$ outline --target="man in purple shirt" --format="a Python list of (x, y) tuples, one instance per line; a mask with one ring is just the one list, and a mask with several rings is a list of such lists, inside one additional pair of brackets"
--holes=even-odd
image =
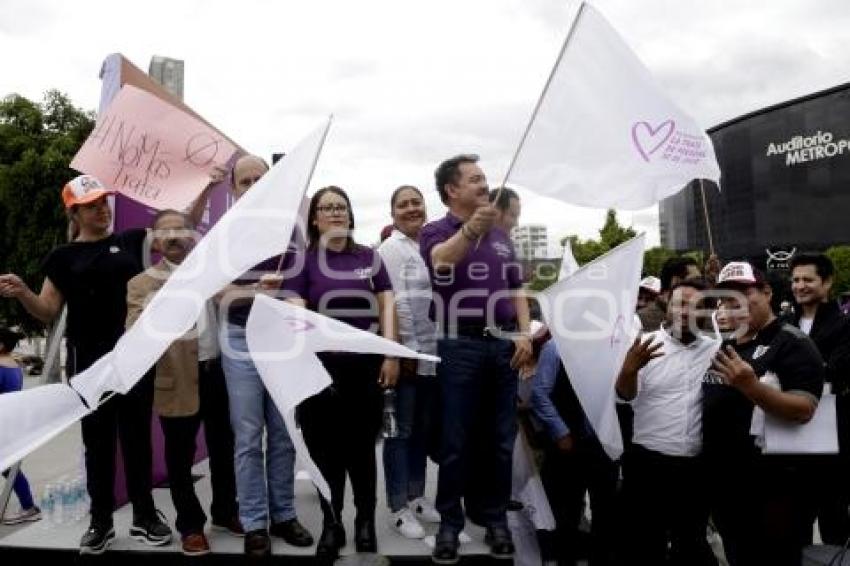
[[(531, 352), (528, 306), (522, 291), (521, 268), (516, 262), (513, 246), (507, 234), (494, 225), (498, 212), (488, 202), (489, 187), (475, 155), (459, 155), (443, 162), (435, 172), (436, 188), (449, 210), (445, 217), (423, 227), (420, 236), (420, 250), (432, 278), (433, 294), (432, 314), (439, 328), (438, 355), (443, 359), (437, 370), (443, 411), (441, 453), (437, 500), (441, 522), (432, 559), (437, 564), (452, 564), (458, 561), (458, 535), (464, 526), (463, 497), (471, 519), (487, 528), (485, 540), (495, 558), (511, 559), (514, 551), (506, 516), (511, 489), (512, 452), (516, 433), (517, 368), (529, 361)], [(487, 470), (487, 476), (472, 474), (474, 469)]]

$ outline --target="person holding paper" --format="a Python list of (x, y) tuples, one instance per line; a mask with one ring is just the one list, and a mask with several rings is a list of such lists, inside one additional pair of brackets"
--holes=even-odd
[[(0, 275), (0, 295), (17, 298), (30, 314), (45, 323), (55, 320), (67, 303), (67, 372), (69, 377), (80, 373), (113, 348), (124, 331), (126, 316), (126, 283), (143, 269), (147, 229), (133, 229), (118, 233), (111, 232), (112, 212), (106, 197), (113, 193), (92, 175), (80, 175), (66, 184), (61, 193), (70, 222), (76, 227), (74, 240), (53, 250), (44, 261), (45, 278), (40, 293), (36, 294), (15, 274)], [(128, 491), (133, 508), (133, 521), (130, 531), (131, 537), (151, 545), (165, 545), (171, 540), (171, 531), (155, 507), (151, 494), (152, 464), (150, 429), (153, 379), (143, 378), (125, 395), (115, 395), (101, 402), (96, 411), (81, 419), (88, 489), (91, 499), (91, 524), (79, 542), (82, 554), (101, 554), (115, 537), (113, 521), (116, 442), (120, 438)]]
[(790, 264), (792, 280), (792, 290), (797, 307), (792, 318), (794, 324), (814, 341), (826, 364), (826, 381), (831, 384), (831, 391), (836, 397), (839, 451), (839, 456), (823, 456), (818, 476), (817, 517), (820, 534), (824, 543), (842, 546), (850, 535), (850, 518), (847, 513), (850, 502), (850, 487), (847, 482), (850, 477), (850, 319), (840, 310), (836, 301), (829, 299), (834, 279), (834, 265), (826, 255), (799, 254), (794, 256)]
[[(154, 410), (159, 414), (165, 441), (165, 454), (171, 494), (177, 514), (176, 522), (184, 554), (194, 556), (210, 552), (209, 543), (204, 533), (205, 515), (194, 489), (192, 473), (198, 429), (203, 421), (211, 474), (212, 494), (212, 526), (239, 535), (244, 535), (238, 516), (234, 470), (233, 452), (234, 441), (229, 419), (228, 400), (217, 340), (217, 325), (209, 304), (203, 310), (196, 329), (171, 345), (156, 365), (155, 374)], [(157, 213), (152, 225), (154, 238), (152, 248), (163, 256), (158, 263), (130, 280), (127, 287), (128, 328), (138, 319), (144, 308), (193, 248), (193, 226), (186, 215), (174, 210), (164, 210)]]
[[(222, 344), (222, 362), (230, 405), (230, 417), (235, 440), (236, 487), (239, 505), (239, 518), (245, 532), (244, 550), (248, 556), (261, 557), (271, 555), (270, 533), (294, 546), (305, 547), (313, 545), (313, 537), (298, 520), (295, 506), (294, 481), (295, 450), (286, 428), (283, 418), (263, 384), (249, 351), (246, 340), (246, 324), (255, 296), (259, 293), (278, 295), (283, 278), (278, 271), (291, 256), (286, 252), (284, 261), (278, 256), (264, 261), (219, 292), (215, 298), (226, 318), (226, 326), (223, 332), (226, 339)], [(239, 199), (269, 170), (265, 161), (253, 155), (244, 155), (234, 163), (231, 181), (234, 198)]]
[[(442, 410), (441, 455), (437, 501), (441, 522), (432, 559), (435, 563), (452, 564), (458, 561), (458, 537), (465, 523), (462, 499), (467, 495), (469, 482), (481, 482), (478, 501), (466, 501), (470, 518), (486, 527), (486, 541), (494, 558), (510, 560), (515, 552), (506, 514), (511, 492), (513, 448), (517, 431), (516, 416), (517, 370), (531, 359), (528, 304), (522, 292), (522, 267), (516, 262), (514, 249), (508, 234), (494, 225), (499, 212), (488, 202), (489, 187), (476, 155), (459, 155), (442, 162), (435, 172), (436, 189), (449, 210), (445, 217), (425, 225), (420, 235), (420, 251), (431, 275), (434, 301), (431, 313), (439, 328), (438, 353), (442, 360), (437, 370)], [(473, 468), (487, 470), (488, 477), (472, 476)], [(480, 451), (478, 465), (473, 466), (470, 453)]]
[[(340, 352), (325, 352), (317, 354), (332, 380), (332, 385), (299, 405), (297, 415), (309, 453), (330, 487), (331, 501), (320, 498), (323, 515), (323, 529), (316, 550), (316, 557), (326, 561), (335, 559), (347, 536), (341, 521), (346, 477), (351, 481), (356, 511), (354, 537), (357, 552), (377, 552), (375, 521), (377, 482), (375, 445), (382, 422), (382, 389), (396, 386), (400, 370), (399, 359), (371, 354), (355, 354)], [(381, 333), (385, 338), (398, 341), (396, 313), (391, 281), (380, 255), (373, 249), (356, 244), (353, 238), (354, 216), (348, 195), (340, 187), (328, 186), (316, 191), (310, 202), (307, 221), (308, 247), (302, 270), (284, 282), (284, 290), (293, 295), (288, 300), (362, 330)]]
[(725, 342), (704, 378), (703, 447), (707, 465), (711, 514), (722, 539), (730, 566), (770, 564), (775, 565), (800, 565), (802, 558), (802, 547), (811, 540), (811, 520), (816, 478), (811, 475), (807, 456), (762, 454), (751, 431), (756, 406), (772, 417), (800, 426), (812, 419), (822, 392), (825, 374), (823, 360), (813, 342), (798, 329), (777, 319), (771, 308), (772, 291), (761, 272), (746, 262), (730, 262), (720, 271), (717, 287), (725, 291), (720, 307), (727, 321), (735, 330), (733, 338)]
[(627, 557), (640, 564), (716, 565), (717, 561), (707, 543), (708, 502), (703, 489), (705, 483), (704, 466), (700, 456), (702, 449), (702, 381), (720, 342), (699, 334), (697, 313), (702, 306), (705, 283), (696, 279), (687, 279), (674, 286), (670, 292), (665, 322), (659, 330), (636, 339), (627, 353), (616, 383), (618, 398), (631, 403), (634, 416), (633, 437), (623, 456), (623, 489), (628, 528)]
[[(433, 504), (424, 497), (427, 457), (431, 436), (436, 388), (436, 364), (426, 361), (402, 360), (400, 377), (396, 389), (396, 414), (399, 432), (397, 437), (384, 439), (384, 466), (391, 527), (406, 538), (423, 538), (425, 533), (420, 522), (439, 523), (440, 517)], [(377, 248), (392, 282), (398, 316), (400, 341), (412, 350), (436, 355), (436, 329), (428, 314), (431, 302), (431, 284), (427, 269), (419, 252), (419, 233), (426, 220), (424, 197), (416, 187), (404, 185), (394, 191), (390, 200), (393, 229), (389, 237)]]

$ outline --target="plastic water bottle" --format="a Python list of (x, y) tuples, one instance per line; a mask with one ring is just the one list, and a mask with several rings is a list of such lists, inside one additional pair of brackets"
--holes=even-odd
[(383, 391), (383, 429), (382, 433), (384, 438), (397, 438), (399, 434), (396, 413), (396, 393), (394, 389), (388, 388)]
[(47, 483), (43, 489), (40, 503), (39, 505), (43, 514), (44, 520), (43, 522), (44, 526), (48, 528), (54, 524), (55, 518), (55, 510), (56, 502), (55, 485), (52, 483)]
[(54, 524), (61, 525), (67, 522), (67, 514), (66, 501), (68, 501), (67, 488), (67, 483), (63, 477), (55, 484), (54, 497)]

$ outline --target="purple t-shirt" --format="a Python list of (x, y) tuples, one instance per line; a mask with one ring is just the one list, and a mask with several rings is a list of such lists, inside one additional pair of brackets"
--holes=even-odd
[(309, 309), (349, 324), (357, 328), (378, 333), (378, 308), (376, 293), (393, 290), (390, 279), (377, 251), (367, 247), (357, 246), (352, 250), (339, 252), (317, 247), (307, 251), (302, 269), (294, 276), (283, 281), (283, 289), (304, 299)]
[(508, 235), (501, 229), (494, 227), (481, 239), (480, 245), (472, 244), (464, 258), (451, 268), (436, 273), (431, 260), (431, 252), (434, 247), (454, 236), (461, 227), (463, 221), (448, 212), (445, 217), (425, 225), (420, 232), (420, 251), (431, 275), (434, 298), (431, 314), (444, 330), (459, 325), (497, 325), (504, 326), (516, 323), (516, 311), (513, 299), (509, 291), (522, 287), (522, 267), (515, 259), (514, 247)]
[[(276, 273), (279, 268), (285, 270), (292, 261), (292, 253), (288, 251), (281, 266), (281, 255), (275, 256), (264, 261), (256, 265), (250, 270), (242, 275), (232, 283), (239, 285), (252, 285), (258, 282), (263, 275)], [(236, 302), (228, 305), (227, 310), (227, 319), (230, 324), (245, 327), (253, 304), (253, 298), (252, 300)]]

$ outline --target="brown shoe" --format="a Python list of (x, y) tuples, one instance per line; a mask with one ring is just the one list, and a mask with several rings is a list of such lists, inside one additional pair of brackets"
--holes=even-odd
[(200, 556), (210, 553), (210, 547), (207, 539), (204, 533), (190, 533), (182, 537), (182, 554), (189, 556)]
[(222, 523), (212, 522), (212, 530), (226, 532), (233, 536), (240, 537), (244, 537), (245, 533), (244, 529), (238, 517), (234, 516), (228, 521)]

